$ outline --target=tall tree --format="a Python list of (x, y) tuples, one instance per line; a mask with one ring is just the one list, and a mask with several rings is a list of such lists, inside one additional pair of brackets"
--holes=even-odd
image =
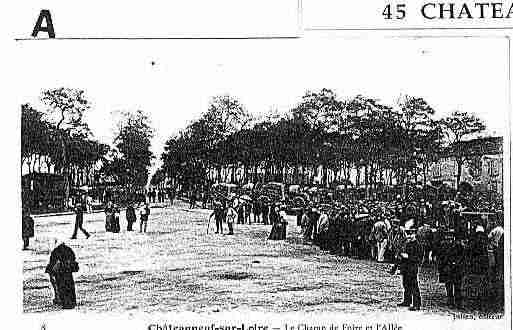
[(69, 142), (72, 136), (79, 134), (89, 134), (89, 130), (87, 125), (83, 120), (84, 113), (90, 108), (90, 104), (86, 98), (83, 90), (77, 89), (65, 88), (61, 88), (45, 90), (42, 93), (41, 100), (47, 106), (46, 113), (49, 120), (54, 126), (58, 134), (60, 145), (60, 152), (62, 160), (62, 164), (65, 192), (65, 197), (64, 201), (66, 208), (68, 203), (70, 191), (69, 174), (69, 162), (67, 152)]
[(51, 153), (47, 147), (47, 143), (45, 143), (50, 137), (50, 130), (47, 122), (44, 121), (42, 113), (38, 111), (28, 104), (23, 104), (21, 107), (21, 148), (22, 166), (31, 157), (35, 155), (40, 156), (47, 156)]
[(441, 120), (441, 125), (444, 127), (447, 138), (450, 143), (451, 151), (456, 160), (457, 165), (456, 182), (457, 189), (459, 188), (462, 170), (462, 166), (467, 156), (462, 143), (463, 139), (471, 135), (482, 132), (486, 129), (486, 126), (481, 119), (473, 114), (459, 111), (455, 111)]
[(409, 166), (404, 170), (413, 172), (415, 180), (417, 179), (417, 171), (419, 163), (423, 166), (424, 171), (429, 158), (435, 150), (440, 138), (437, 134), (437, 123), (433, 118), (435, 111), (423, 98), (407, 95), (403, 95), (399, 100), (398, 104), (399, 108), (400, 122), (404, 134), (401, 145), (402, 157)]
[(118, 132), (114, 140), (114, 143), (120, 155), (114, 161), (114, 172), (123, 185), (143, 187), (148, 183), (149, 169), (151, 165), (151, 161), (154, 157), (150, 147), (154, 132), (149, 118), (143, 111), (139, 110), (134, 113), (130, 112), (121, 112), (121, 117), (118, 123)]

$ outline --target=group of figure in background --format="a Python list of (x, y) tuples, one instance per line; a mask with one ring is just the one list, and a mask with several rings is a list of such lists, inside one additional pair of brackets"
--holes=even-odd
[[(504, 253), (503, 238), (504, 234), (502, 209), (489, 213), (470, 212), (476, 209), (471, 205), (463, 204), (466, 199), (461, 199), (461, 202), (447, 201), (437, 203), (438, 208), (423, 200), (415, 201), (403, 201), (398, 196), (397, 200), (390, 202), (361, 200), (341, 205), (312, 205), (299, 211), (297, 215), (297, 224), (301, 226), (304, 240), (332, 253), (360, 258), (370, 258), (379, 262), (393, 263), (392, 274), (399, 268), (403, 277), (404, 300), (399, 306), (410, 306), (414, 310), (420, 308), (421, 300), (417, 276), (419, 267), (436, 262), (440, 282), (445, 284), (446, 288), (448, 306), (462, 307), (462, 296), (461, 291), (464, 275), (486, 276), (490, 283), (496, 283), (495, 287), (503, 287)], [(479, 217), (468, 222), (464, 217), (465, 212)]]
[(197, 191), (199, 190), (193, 190), (188, 192), (189, 206), (190, 209), (196, 208), (198, 203), (201, 203), (201, 208), (208, 208), (209, 206), (212, 202), (210, 194), (205, 190)]
[(154, 188), (150, 188), (147, 193), (148, 199), (149, 202), (154, 203), (163, 203), (166, 199), (166, 197), (170, 199), (172, 199), (170, 197), (171, 193), (170, 192), (163, 189)]
[[(105, 228), (106, 232), (119, 233), (121, 230), (119, 217), (120, 209), (116, 204), (111, 201), (108, 201), (104, 209), (105, 217)], [(86, 212), (85, 204), (78, 202), (76, 202), (74, 206), (75, 220), (75, 224), (73, 233), (70, 239), (77, 239), (77, 235), (79, 230), (88, 238), (92, 235), (84, 228), (84, 212)], [(150, 209), (149, 203), (144, 203), (138, 208), (140, 217), (140, 232), (146, 232)], [(135, 208), (138, 205), (134, 203), (129, 203), (126, 208), (127, 231), (133, 231), (133, 225), (137, 220)]]
[(94, 212), (93, 211), (93, 206), (94, 200), (91, 194), (85, 193), (80, 193), (78, 194), (70, 197), (68, 203), (68, 205), (69, 209), (74, 211), (77, 206), (79, 205), (83, 208), (83, 212), (90, 213)]
[[(413, 310), (419, 310), (422, 301), (418, 281), (418, 271), (424, 266), (436, 266), (439, 274), (439, 281), (445, 285), (447, 296), (447, 304), (451, 307), (461, 307), (463, 303), (462, 293), (463, 279), (466, 275), (484, 276), (493, 288), (503, 287), (504, 255), (504, 245), (503, 212), (502, 205), (498, 199), (491, 202), (478, 195), (457, 193), (452, 200), (403, 199), (400, 195), (394, 201), (358, 200), (326, 204), (319, 203), (296, 209), (297, 222), (306, 243), (317, 245), (322, 249), (338, 255), (375, 260), (379, 263), (389, 263), (393, 265), (389, 272), (394, 274), (399, 270), (403, 278), (404, 296), (399, 306), (409, 306)], [(223, 223), (228, 223), (229, 233), (233, 235), (233, 225), (259, 223), (273, 225), (268, 239), (285, 239), (287, 224), (284, 205), (263, 199), (246, 199), (232, 196), (226, 201), (214, 201), (211, 217), (215, 218), (217, 233), (223, 233)], [(501, 301), (502, 293), (492, 291), (488, 295)], [(471, 221), (465, 219), (464, 213), (477, 215), (478, 218)], [(196, 201), (194, 196), (191, 205), (195, 205)]]
[[(249, 201), (240, 199), (235, 197), (232, 197), (225, 200), (215, 200), (213, 203), (213, 211), (209, 218), (209, 223), (212, 218), (214, 218), (216, 225), (216, 233), (223, 233), (223, 223), (227, 223), (229, 236), (234, 234), (233, 228), (235, 224), (251, 224), (251, 205)], [(277, 203), (273, 203), (268, 208), (267, 219), (263, 224), (271, 224), (272, 226), (269, 239), (274, 240), (284, 240), (286, 237), (286, 228), (287, 224), (285, 211), (285, 207)], [(259, 223), (257, 214), (254, 214), (253, 219), (254, 219), (253, 223)]]
[[(137, 221), (136, 208), (138, 209), (140, 225), (139, 232), (146, 232), (150, 213), (150, 206), (148, 202), (138, 207), (137, 208), (137, 204), (133, 203), (128, 204), (125, 211), (126, 213), (127, 231), (133, 231), (133, 224)], [(109, 201), (106, 206), (104, 211), (106, 216), (105, 228), (107, 232), (120, 233), (120, 224), (119, 217), (120, 209), (111, 201)]]
[(228, 235), (234, 235), (234, 224), (237, 218), (237, 214), (235, 210), (235, 206), (233, 200), (223, 201), (215, 201), (213, 205), (213, 211), (209, 218), (209, 225), (212, 218), (214, 218), (216, 226), (216, 234), (223, 234), (223, 223), (226, 222), (228, 227)]

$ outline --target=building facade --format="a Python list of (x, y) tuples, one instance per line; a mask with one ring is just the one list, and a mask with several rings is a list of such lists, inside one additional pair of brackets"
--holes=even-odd
[(436, 163), (431, 164), (427, 172), (427, 182), (442, 182), (456, 189), (457, 164), (456, 157), (464, 157), (465, 161), (463, 162), (460, 180), (460, 184), (467, 183), (471, 185), (474, 190), (485, 191), (494, 191), (500, 193), (503, 191), (503, 137), (490, 137), (486, 138), (480, 138), (462, 142), (456, 147), (450, 145)]

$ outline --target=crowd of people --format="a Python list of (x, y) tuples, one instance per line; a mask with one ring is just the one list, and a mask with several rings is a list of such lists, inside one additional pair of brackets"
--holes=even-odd
[[(477, 297), (472, 297), (471, 287), (465, 296), (470, 299), (474, 298), (481, 303), (488, 302), (490, 297), (494, 297), (500, 304), (502, 297), (504, 262), (504, 237), (502, 199), (486, 199), (479, 193), (455, 193), (450, 200), (431, 200), (397, 197), (393, 201), (357, 200), (318, 202), (292, 209), (305, 244), (312, 244), (331, 253), (356, 258), (374, 260), (379, 263), (391, 263), (391, 274), (399, 270), (403, 277), (404, 299), (398, 306), (409, 306), (413, 311), (421, 307), (421, 295), (418, 282), (418, 271), (424, 267), (434, 267), (439, 275), (439, 280), (446, 288), (448, 306), (458, 308), (463, 305), (463, 290), (465, 276), (481, 278), (480, 283), (486, 283), (489, 291), (473, 293)], [(217, 233), (222, 233), (224, 221), (228, 224), (229, 234), (233, 234), (233, 224), (248, 224), (259, 223), (272, 226), (268, 239), (281, 240), (286, 239), (287, 217), (284, 211), (288, 208), (280, 201), (272, 202), (266, 197), (247, 199), (233, 195), (223, 200), (214, 200), (211, 218), (215, 219)]]
[(213, 202), (213, 211), (209, 218), (209, 225), (212, 218), (214, 218), (216, 226), (216, 234), (223, 234), (223, 224), (226, 223), (228, 227), (228, 235), (234, 235), (234, 224), (253, 224), (260, 223), (266, 225), (272, 225), (271, 232), (268, 239), (275, 240), (282, 240), (286, 239), (286, 229), (287, 223), (285, 210), (284, 206), (277, 203), (268, 203), (257, 201), (254, 203), (250, 200), (230, 196), (230, 197), (220, 200), (218, 199)]
[[(463, 293), (465, 279), (470, 276), (479, 277), (490, 289), (486, 296), (478, 293), (479, 299), (487, 299), (492, 296), (501, 302), (504, 293), (496, 289), (504, 286), (504, 236), (502, 199), (489, 200), (478, 193), (456, 193), (450, 200), (404, 198), (400, 195), (390, 201), (363, 199), (332, 200), (328, 201), (312, 197), (309, 203), (292, 207), (283, 201), (264, 196), (237, 195), (233, 193), (226, 196), (188, 194), (183, 192), (182, 197), (188, 197), (191, 209), (201, 200), (201, 207), (214, 209), (209, 218), (209, 224), (214, 219), (217, 234), (235, 235), (236, 224), (262, 224), (271, 226), (268, 240), (286, 240), (288, 221), (293, 216), (305, 244), (315, 245), (329, 253), (354, 258), (374, 260), (379, 263), (390, 263), (390, 274), (394, 274), (399, 270), (403, 278), (404, 296), (399, 306), (407, 306), (416, 311), (421, 307), (421, 294), (417, 275), (423, 267), (431, 267), (437, 270), (440, 282), (445, 285), (448, 307), (462, 307), (465, 295), (469, 299), (469, 293)], [(136, 200), (124, 204), (126, 214), (127, 232), (133, 231), (139, 217), (139, 232), (146, 232), (153, 198), (151, 189), (142, 202)], [(83, 227), (84, 213), (88, 212), (86, 196), (79, 196), (74, 203), (75, 225), (71, 238), (76, 240), (79, 230), (88, 238), (92, 235)], [(110, 199), (104, 207), (106, 232), (120, 233), (119, 217), (122, 207)], [(28, 210), (24, 209), (22, 219), (23, 249), (29, 248), (29, 238), (34, 236), (34, 222)], [(59, 294), (67, 290), (58, 286), (73, 280), (67, 275), (59, 279), (59, 268), (49, 264), (47, 271), (53, 277), (56, 300), (60, 300)], [(159, 197), (158, 191), (154, 190), (156, 203), (167, 202), (172, 204), (176, 196), (176, 192)], [(65, 245), (60, 247), (62, 253), (71, 256)], [(74, 302), (60, 303), (71, 307)]]
[[(447, 291), (447, 302), (449, 306), (461, 307), (463, 278), (468, 275), (481, 277), (494, 288), (503, 287), (504, 254), (504, 244), (503, 213), (501, 209), (490, 212), (477, 212), (475, 205), (467, 205), (463, 202), (447, 201), (432, 204), (424, 200), (417, 201), (403, 200), (398, 196), (397, 200), (392, 202), (370, 201), (358, 201), (341, 205), (331, 205), (311, 206), (298, 214), (298, 223), (303, 229), (304, 239), (329, 252), (359, 258), (368, 258), (381, 262), (398, 263), (404, 278), (405, 300), (400, 305), (413, 304), (412, 309), (418, 309), (420, 305), (420, 294), (418, 289), (417, 272), (420, 266), (437, 266), (440, 282), (445, 283)], [(486, 295), (493, 296), (492, 290)], [(406, 298), (411, 292), (412, 298)]]

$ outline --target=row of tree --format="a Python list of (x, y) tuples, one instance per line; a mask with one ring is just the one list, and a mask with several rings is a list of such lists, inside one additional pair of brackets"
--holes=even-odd
[[(203, 115), (167, 141), (161, 158), (163, 164), (153, 181), (169, 179), (186, 185), (211, 181), (240, 183), (266, 181), (311, 184), (318, 178), (323, 186), (332, 183), (364, 185), (373, 188), (379, 183), (390, 184), (425, 178), (429, 164), (442, 154), (444, 146), (457, 143), (468, 136), (483, 131), (486, 127), (481, 120), (472, 114), (456, 111), (441, 119), (435, 119), (435, 111), (423, 98), (404, 95), (394, 107), (382, 103), (378, 100), (360, 95), (346, 100), (340, 99), (332, 90), (324, 89), (317, 91), (307, 91), (297, 105), (284, 114), (271, 114), (259, 119), (252, 117), (237, 99), (228, 95), (214, 97), (208, 109)], [(455, 156), (458, 161), (458, 184), (464, 159), (464, 153)]]
[(86, 185), (94, 186), (100, 184), (120, 185), (131, 188), (140, 188), (145, 186), (148, 180), (149, 169), (153, 155), (150, 150), (153, 133), (148, 116), (141, 111), (135, 113), (127, 112), (120, 112), (119, 120), (117, 124), (115, 138), (112, 146), (96, 141), (83, 117), (91, 107), (83, 90), (66, 88), (44, 90), (41, 95), (42, 111), (29, 104), (21, 105), (21, 173), (51, 173), (60, 175), (64, 183), (64, 204), (68, 201), (71, 188)]

